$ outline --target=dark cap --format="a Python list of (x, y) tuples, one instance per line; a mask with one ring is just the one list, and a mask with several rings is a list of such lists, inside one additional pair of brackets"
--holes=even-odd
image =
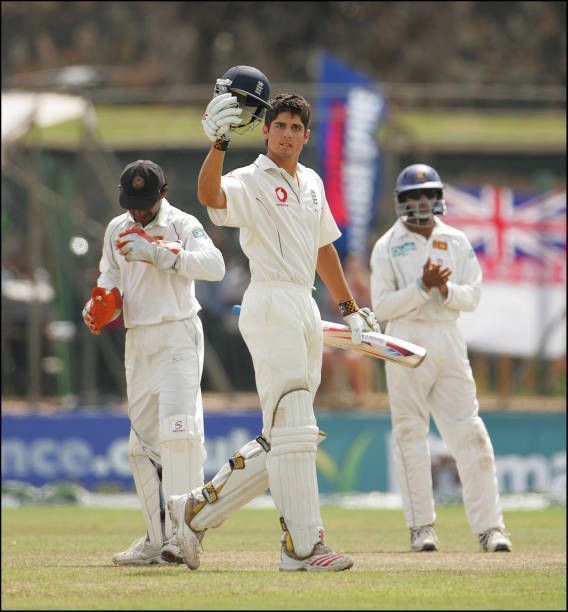
[(122, 172), (120, 179), (120, 186), (119, 201), (122, 208), (129, 209), (147, 209), (152, 207), (163, 194), (160, 193), (166, 185), (166, 179), (163, 170), (156, 164), (150, 160), (138, 160), (127, 165)]

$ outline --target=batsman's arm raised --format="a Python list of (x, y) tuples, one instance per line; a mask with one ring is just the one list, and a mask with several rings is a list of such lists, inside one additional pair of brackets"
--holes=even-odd
[(204, 206), (222, 209), (227, 207), (227, 198), (221, 187), (221, 179), (225, 153), (230, 143), (231, 137), (231, 128), (239, 125), (241, 121), (240, 116), (242, 112), (237, 103), (237, 98), (229, 93), (224, 93), (213, 98), (208, 105), (202, 119), (203, 129), (212, 143), (210, 150), (201, 168), (198, 179), (198, 200)]

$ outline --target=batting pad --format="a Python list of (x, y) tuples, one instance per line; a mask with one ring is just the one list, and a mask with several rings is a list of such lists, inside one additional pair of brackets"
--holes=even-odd
[(306, 557), (310, 555), (316, 543), (320, 541), (320, 533), (323, 528), (320, 513), (318, 488), (316, 470), (316, 456), (318, 437), (318, 431), (313, 410), (311, 395), (307, 390), (297, 390), (289, 393), (280, 400), (271, 433), (271, 451), (267, 460), (267, 467), (270, 489), (273, 499), (285, 522), (292, 540), (295, 553), (300, 557)]
[[(203, 465), (206, 454), (201, 435), (192, 416), (185, 414), (176, 414), (160, 419), (160, 450), (162, 469), (162, 486), (163, 494), (166, 501), (170, 496), (185, 494), (195, 488), (203, 485)], [(168, 513), (166, 513), (166, 540), (171, 536), (171, 521)]]
[(269, 447), (267, 442), (260, 436), (254, 440), (249, 441), (224, 464), (211, 481), (202, 488), (195, 489), (192, 494), (196, 503), (195, 509), (196, 513), (189, 526), (196, 531), (202, 531), (209, 528), (218, 526), (233, 512), (267, 490), (268, 486), (268, 476), (266, 470), (266, 458)]
[(154, 546), (162, 546), (163, 540), (160, 513), (160, 481), (156, 467), (149, 458), (139, 443), (136, 434), (131, 430), (129, 439), (128, 452), (128, 458), (137, 494), (141, 504), (150, 543)]

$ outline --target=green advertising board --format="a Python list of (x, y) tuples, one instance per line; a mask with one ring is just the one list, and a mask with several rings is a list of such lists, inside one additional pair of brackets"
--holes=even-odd
[[(566, 481), (566, 413), (516, 413), (494, 412), (481, 414), (492, 441), (495, 453), (500, 493), (522, 493), (531, 492), (554, 493), (565, 491)], [(318, 449), (318, 479), (321, 493), (338, 493), (354, 491), (367, 492), (371, 491), (394, 492), (398, 490), (391, 457), (391, 431), (390, 414), (366, 415), (349, 413), (317, 412), (318, 426), (328, 434)], [(431, 422), (429, 438), (435, 496), (451, 498), (459, 495), (459, 482), (454, 462), (440, 437), (435, 424)]]

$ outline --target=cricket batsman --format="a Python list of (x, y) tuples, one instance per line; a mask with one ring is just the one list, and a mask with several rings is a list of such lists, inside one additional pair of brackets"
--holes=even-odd
[[(252, 357), (263, 419), (262, 435), (243, 446), (206, 486), (194, 488), (188, 495), (170, 497), (168, 507), (177, 529), (178, 543), (189, 569), (199, 567), (200, 544), (206, 529), (218, 526), (235, 510), (269, 488), (282, 520), (280, 571), (337, 571), (349, 569), (354, 562), (347, 555), (336, 553), (325, 545), (316, 472), (316, 451), (320, 435), (312, 404), (321, 379), (322, 351), (322, 330), (320, 313), (312, 294), (316, 270), (337, 302), (338, 309), (351, 330), (353, 343), (361, 343), (363, 331), (377, 330), (376, 321), (370, 310), (358, 307), (347, 284), (333, 243), (341, 234), (330, 212), (321, 177), (297, 160), (310, 135), (311, 107), (301, 95), (282, 94), (269, 98), (269, 81), (261, 71), (249, 66), (235, 66), (216, 82), (215, 94), (203, 116), (203, 127), (212, 145), (199, 173), (198, 198), (216, 225), (240, 228), (240, 244), (250, 263), (251, 281), (242, 301), (239, 327)], [(262, 133), (267, 150), (249, 165), (222, 176), (223, 165), (234, 129), (246, 127), (264, 118)]]

